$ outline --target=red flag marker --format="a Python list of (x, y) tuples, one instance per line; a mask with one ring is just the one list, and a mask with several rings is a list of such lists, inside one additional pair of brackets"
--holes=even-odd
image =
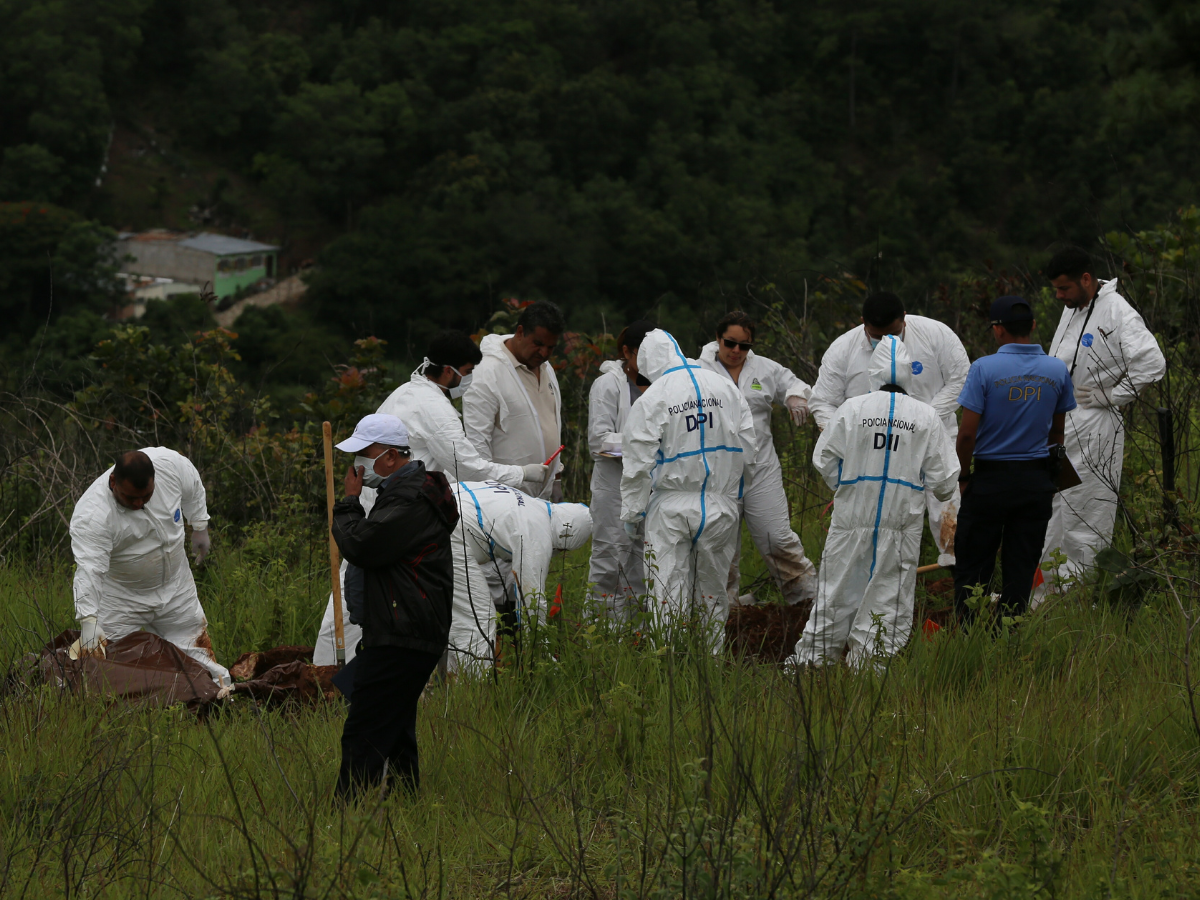
[(559, 455), (565, 447), (565, 444), (563, 444), (547, 459), (543, 465), (549, 466)]

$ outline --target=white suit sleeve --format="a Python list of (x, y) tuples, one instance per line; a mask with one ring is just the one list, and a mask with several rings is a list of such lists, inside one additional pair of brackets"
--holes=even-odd
[(1119, 407), (1132, 402), (1145, 387), (1160, 380), (1166, 372), (1166, 361), (1156, 339), (1146, 326), (1140, 314), (1128, 305), (1120, 326), (1120, 347), (1127, 373), (1112, 388), (1113, 402)]
[(463, 423), (466, 437), (476, 449), (479, 455), (486, 460), (493, 460), (493, 430), (500, 404), (499, 396), (496, 389), (490, 378), (481, 383), (477, 375), (463, 396)]
[(202, 531), (208, 527), (209, 517), (206, 502), (206, 492), (200, 474), (190, 460), (182, 455), (176, 454), (172, 460), (176, 467), (181, 489), (181, 510), (194, 531)]
[(813, 452), (813, 464), (828, 486), (834, 491), (838, 489), (842, 461), (845, 457), (848, 436), (847, 417), (843, 415), (834, 418), (821, 433)]
[(813, 392), (812, 387), (794, 374), (791, 369), (776, 362), (777, 369), (775, 378), (776, 386), (776, 395), (771, 399), (775, 403), (785, 403), (788, 398), (799, 397), (809, 402)]
[(639, 522), (646, 510), (651, 489), (652, 473), (656, 463), (656, 457), (661, 445), (666, 411), (664, 401), (654, 394), (652, 387), (630, 410), (623, 433), (621, 494), (622, 502), (621, 520), (625, 522)]
[(618, 430), (616, 426), (620, 404), (620, 397), (611, 390), (612, 379), (602, 376), (593, 383), (589, 396), (588, 437), (588, 445), (594, 459), (602, 449), (604, 435)]
[(442, 415), (438, 415), (431, 432), (423, 436), (430, 454), (440, 464), (442, 469), (454, 477), (456, 481), (498, 481), (509, 486), (519, 488), (523, 479), (523, 472), (520, 466), (500, 464), (482, 456), (476, 446), (467, 439), (464, 428), (451, 408)]
[(823, 356), (816, 383), (813, 387), (808, 403), (810, 412), (820, 428), (824, 429), (828, 426), (838, 408), (846, 399), (846, 383), (845, 368), (846, 362), (842, 348), (835, 342), (827, 350)]
[(943, 388), (932, 398), (931, 405), (941, 418), (947, 418), (955, 414), (959, 406), (957, 399), (965, 382), (970, 366), (970, 361), (963, 345), (955, 333), (949, 327), (940, 330), (940, 344), (938, 354), (938, 361), (944, 383)]
[(70, 527), (71, 545), (76, 567), (73, 585), (73, 591), (76, 619), (96, 615), (99, 609), (103, 580), (109, 569), (111, 554), (114, 544), (114, 533), (105, 510), (99, 504), (92, 502), (90, 495), (85, 495), (73, 514)]
[(512, 568), (525, 603), (530, 607), (544, 608), (545, 604), (546, 583), (553, 551), (551, 546), (543, 541), (533, 542), (532, 535), (521, 536), (513, 550)]
[(956, 490), (961, 467), (951, 441), (945, 436), (939, 420), (928, 423), (931, 432), (925, 460), (922, 465), (925, 485), (939, 501), (947, 501), (953, 496)]

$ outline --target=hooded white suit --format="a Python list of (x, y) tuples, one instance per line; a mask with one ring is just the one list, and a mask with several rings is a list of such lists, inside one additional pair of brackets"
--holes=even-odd
[[(771, 413), (773, 404), (785, 404), (787, 399), (793, 396), (808, 400), (812, 389), (784, 365), (756, 354), (751, 350), (747, 355), (737, 384), (752, 413), (757, 443), (755, 456), (756, 470), (753, 484), (747, 487), (742, 498), (742, 509), (752, 540), (780, 588), (786, 602), (793, 605), (815, 597), (817, 586), (816, 568), (806, 556), (802, 543), (791, 527), (787, 495), (784, 488), (781, 465), (774, 446), (771, 424)], [(714, 340), (702, 349), (699, 363), (716, 374), (731, 377), (717, 356), (718, 346)], [(736, 541), (734, 560), (729, 573), (728, 590), (730, 602), (737, 602), (740, 579), (739, 569), (740, 541)]]
[(648, 576), (657, 614), (688, 615), (698, 612), (707, 618), (719, 646), (728, 612), (727, 579), (740, 524), (738, 504), (744, 482), (753, 484), (756, 443), (752, 414), (739, 389), (726, 377), (719, 376), (687, 358), (671, 335), (658, 328), (646, 335), (638, 351), (638, 371), (653, 383), (630, 411), (623, 434), (622, 521), (632, 523), (645, 522)]
[(643, 539), (630, 537), (625, 531), (620, 517), (622, 460), (599, 456), (605, 437), (610, 433), (622, 433), (630, 410), (640, 393), (627, 379), (621, 361), (609, 360), (601, 364), (601, 373), (590, 389), (588, 428), (588, 443), (594, 461), (591, 482), (591, 510), (594, 524), (589, 581), (615, 617), (624, 618), (627, 603), (645, 592), (643, 576)]
[[(948, 441), (953, 449), (958, 429), (956, 414), (958, 407), (957, 399), (970, 369), (970, 362), (962, 343), (952, 329), (943, 323), (923, 316), (905, 315), (905, 323), (901, 338), (912, 361), (912, 380), (909, 396), (932, 406), (941, 418)], [(834, 340), (823, 356), (818, 377), (809, 402), (810, 410), (819, 427), (825, 428), (839, 406), (848, 399), (871, 392), (869, 373), (872, 349), (864, 328), (860, 325)], [(939, 565), (954, 565), (953, 540), (957, 524), (959, 504), (957, 491), (944, 504), (930, 492), (925, 492), (930, 528), (939, 552)]]
[(1091, 304), (1084, 308), (1063, 310), (1049, 353), (1065, 362), (1069, 370), (1079, 406), (1066, 415), (1065, 446), (1082, 484), (1056, 494), (1043, 552), (1044, 561), (1056, 547), (1068, 558), (1057, 575), (1065, 578), (1092, 564), (1097, 552), (1109, 545), (1115, 520), (1123, 461), (1124, 431), (1121, 408), (1132, 402), (1145, 387), (1161, 379), (1166, 371), (1166, 359), (1138, 312), (1117, 291), (1117, 279), (1104, 282)]
[[(546, 446), (538, 413), (503, 344), (511, 335), (486, 335), (479, 345), (484, 358), (473, 371), (473, 379), (463, 396), (463, 419), (466, 436), (474, 445), (483, 459), (513, 466), (544, 463), (558, 448), (562, 441)], [(548, 361), (539, 368), (540, 378), (548, 381), (555, 403), (555, 432), (561, 434), (561, 395), (553, 367)], [(555, 473), (562, 467), (561, 455), (554, 461), (544, 485), (523, 485), (537, 496), (549, 498), (553, 489)]]
[(185, 520), (197, 531), (206, 530), (209, 521), (205, 490), (199, 474), (189, 459), (165, 447), (142, 448), (155, 467), (153, 496), (141, 510), (130, 510), (117, 503), (108, 485), (112, 466), (93, 482), (77, 503), (69, 527), (76, 566), (73, 589), (77, 619), (93, 615), (109, 640), (115, 641), (139, 629), (161, 636), (204, 665), (219, 683), (230, 684), (229, 671), (217, 663), (207, 632), (207, 624), (184, 548)]
[(960, 466), (946, 439), (942, 422), (932, 407), (901, 392), (879, 390), (886, 384), (906, 389), (912, 382), (911, 360), (903, 343), (894, 336), (885, 336), (872, 354), (870, 376), (873, 392), (846, 400), (829, 421), (814, 450), (813, 463), (836, 494), (832, 522), (823, 553), (818, 597), (794, 653), (800, 663), (821, 664), (838, 661), (848, 640), (850, 665), (860, 665), (876, 653), (889, 657), (904, 646), (910, 634), (926, 491), (944, 500), (956, 491)]

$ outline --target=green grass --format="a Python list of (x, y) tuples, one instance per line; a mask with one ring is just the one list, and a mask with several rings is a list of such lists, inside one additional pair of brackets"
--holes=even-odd
[[(62, 695), (49, 686), (7, 691), (0, 709), (0, 896), (777, 897), (825, 896), (1132, 897), (1191, 896), (1200, 880), (1197, 737), (1184, 685), (1184, 617), (1165, 597), (1153, 594), (1131, 620), (1081, 590), (1010, 633), (918, 637), (884, 675), (833, 670), (796, 676), (608, 630), (568, 605), (568, 628), (551, 629), (515, 670), (428, 689), (420, 713), (423, 791), (416, 800), (394, 797), (342, 811), (331, 802), (344, 709), (336, 702), (315, 710), (261, 711), (245, 701), (202, 722), (180, 710), (154, 710)], [(311, 641), (326, 595), (319, 547), (287, 543), (285, 530), (264, 530), (216, 556), (198, 579), (222, 662), (253, 646)], [(70, 621), (70, 574), (11, 566), (0, 570), (0, 659), (13, 660)], [(555, 570), (571, 600), (582, 596), (587, 553), (580, 551)]]

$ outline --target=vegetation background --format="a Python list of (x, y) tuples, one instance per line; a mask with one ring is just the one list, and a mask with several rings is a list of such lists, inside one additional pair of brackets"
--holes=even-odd
[[(1194, 897), (1200, 876), (1197, 767), (1200, 732), (1194, 658), (1200, 564), (1196, 538), (1200, 219), (1196, 211), (1199, 15), (1189, 2), (659, 2), (254, 2), (250, 0), (0, 0), (0, 551), (0, 895), (247, 897)], [(951, 322), (974, 357), (988, 350), (982, 314), (997, 292), (1030, 295), (1047, 339), (1059, 312), (1037, 269), (1065, 241), (1087, 246), (1139, 307), (1170, 359), (1169, 375), (1126, 412), (1127, 454), (1115, 548), (1064, 600), (996, 633), (917, 638), (885, 673), (788, 674), (667, 643), (640, 623), (613, 629), (585, 605), (586, 552), (563, 562), (565, 624), (529, 642), (512, 668), (429, 690), (421, 711), (424, 793), (337, 811), (330, 803), (342, 709), (264, 710), (245, 703), (209, 720), (64, 695), (30, 677), (23, 657), (72, 622), (67, 526), (74, 501), (119, 448), (166, 443), (201, 467), (214, 516), (217, 552), (196, 575), (219, 656), (312, 639), (325, 601), (320, 421), (343, 431), (405, 377), (434, 329), (500, 330), (533, 298), (559, 301), (571, 327), (556, 361), (564, 388), (569, 496), (586, 497), (589, 463), (582, 439), (588, 385), (624, 321), (649, 314), (695, 349), (724, 310), (744, 306), (764, 322), (759, 347), (810, 381), (827, 342), (853, 323), (866, 290), (895, 289), (910, 308)], [(103, 316), (122, 296), (110, 244), (117, 230), (163, 227), (243, 233), (281, 244), (284, 272), (303, 270), (311, 288), (300, 310), (252, 309), (222, 332), (203, 297), (152, 303), (138, 324), (116, 327)], [(808, 465), (814, 431), (775, 422), (795, 526), (818, 557), (829, 494)], [(746, 545), (743, 587), (774, 600), (757, 555)]]

